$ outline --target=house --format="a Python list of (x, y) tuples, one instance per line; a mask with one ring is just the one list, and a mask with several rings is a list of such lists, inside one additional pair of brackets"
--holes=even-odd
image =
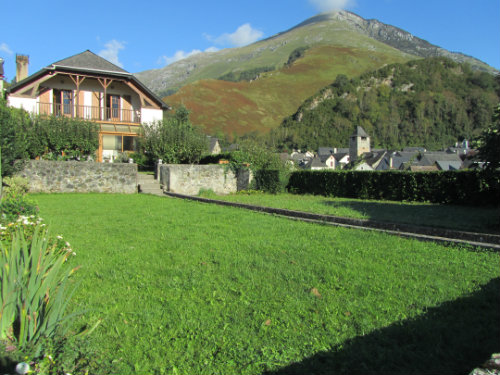
[(367, 152), (363, 153), (360, 158), (357, 159), (353, 165), (353, 170), (361, 170), (363, 171), (376, 170), (380, 164), (384, 159), (388, 151), (382, 150), (373, 150), (375, 151)]
[(379, 164), (375, 170), (398, 170), (403, 169), (407, 165), (417, 158), (418, 154), (417, 150), (408, 152), (402, 151), (387, 152), (383, 159)]
[(207, 136), (208, 142), (208, 150), (209, 154), (214, 155), (220, 154), (222, 150), (220, 146), (219, 139), (215, 137)]
[(469, 147), (469, 143), (467, 140), (463, 140), (462, 143), (457, 143), (456, 142), (454, 147), (448, 147), (446, 150), (447, 153), (455, 153), (459, 155), (465, 155), (471, 150)]
[(337, 161), (332, 153), (331, 155), (327, 155), (317, 156), (311, 159), (310, 160), (306, 166), (307, 169), (315, 170), (336, 169), (338, 165)]
[(454, 153), (440, 152), (428, 152), (421, 155), (417, 162), (416, 162), (411, 165), (416, 166), (430, 166), (437, 167), (438, 170), (457, 170), (462, 169), (463, 162), (459, 155)]
[(7, 94), (8, 106), (22, 108), (34, 114), (60, 116), (83, 119), (96, 122), (99, 126), (99, 149), (97, 155), (97, 161), (112, 161), (119, 153), (136, 150), (136, 142), (141, 130), (141, 124), (162, 120), (164, 111), (168, 109), (166, 104), (130, 73), (88, 50), (81, 53), (53, 63), (28, 77), (28, 56), (16, 55), (17, 71), (16, 83), (9, 88)]

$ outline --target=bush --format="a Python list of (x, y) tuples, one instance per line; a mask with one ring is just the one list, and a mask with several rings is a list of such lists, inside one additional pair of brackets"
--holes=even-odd
[(274, 194), (282, 191), (282, 188), (280, 178), (280, 174), (278, 170), (272, 170), (260, 169), (255, 174), (255, 178), (257, 189)]
[(36, 216), (38, 213), (38, 208), (35, 202), (28, 198), (26, 194), (28, 191), (28, 181), (21, 177), (7, 177), (3, 179), (5, 186), (2, 192), (2, 198), (0, 202), (0, 223), (7, 224), (16, 221), (19, 216)]
[[(74, 270), (66, 270), (62, 266), (73, 252), (66, 244), (51, 240), (46, 230), (38, 223), (34, 223), (35, 227), (32, 233), (25, 233), (23, 225), (17, 227), (10, 242), (5, 240), (0, 241), (0, 259), (1, 263), (0, 280), (2, 287), (0, 294), (0, 339), (11, 343), (23, 350), (28, 350), (36, 357), (40, 351), (40, 343), (46, 338), (51, 338), (57, 330), (63, 328), (62, 323), (66, 320), (64, 313), (69, 300), (66, 285), (68, 279)], [(28, 228), (32, 223), (27, 223)]]
[(424, 201), (434, 203), (471, 205), (498, 205), (500, 201), (500, 172), (482, 171), (456, 171), (422, 172), (385, 171), (381, 172), (352, 171), (298, 171), (292, 173), (288, 185), (289, 192), (303, 194), (310, 194), (350, 198), (391, 200), (400, 201)]

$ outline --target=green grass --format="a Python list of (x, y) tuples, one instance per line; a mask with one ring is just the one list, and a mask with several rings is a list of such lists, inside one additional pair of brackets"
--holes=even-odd
[(360, 373), (466, 373), (499, 349), (499, 254), (458, 247), (448, 247), (376, 233), (308, 224), (238, 209), (160, 197), (137, 195), (66, 194), (62, 195), (36, 195), (41, 215), (56, 234), (60, 232), (78, 253), (68, 266), (82, 265), (75, 277), (81, 284), (72, 303), (73, 310), (90, 309), (75, 323), (76, 327), (104, 320), (88, 339), (95, 373), (182, 374), (338, 373)]
[(224, 196), (219, 196), (212, 194), (201, 195), (208, 198), (234, 202), (323, 214), (360, 219), (369, 219), (379, 221), (417, 225), (484, 233), (499, 233), (500, 229), (498, 225), (500, 213), (498, 207), (483, 207), (444, 205), (425, 203), (418, 203), (366, 200), (342, 198), (332, 198), (321, 196), (285, 194), (248, 194), (243, 192)]

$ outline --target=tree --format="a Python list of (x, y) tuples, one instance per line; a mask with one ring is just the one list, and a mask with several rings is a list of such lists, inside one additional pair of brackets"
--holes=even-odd
[(23, 110), (11, 108), (7, 107), (5, 100), (0, 97), (0, 147), (2, 151), (1, 168), (1, 172), (3, 176), (8, 176), (12, 174), (14, 170), (14, 160), (23, 159), (27, 157), (26, 148), (26, 138), (24, 132), (18, 131), (22, 125), (30, 121), (28, 113)]
[(497, 107), (493, 116), (493, 121), (492, 125), (485, 130), (480, 140), (480, 144), (479, 151), (480, 157), (486, 161), (487, 163), (486, 167), (491, 170), (496, 170), (494, 169), (500, 168), (500, 103)]
[(184, 106), (180, 106), (173, 115), (169, 115), (162, 121), (144, 125), (144, 137), (140, 140), (141, 147), (153, 162), (160, 159), (167, 163), (177, 164), (184, 163), (195, 163), (199, 161), (203, 154), (208, 151), (208, 141), (207, 137), (194, 128), (189, 119), (189, 112)]

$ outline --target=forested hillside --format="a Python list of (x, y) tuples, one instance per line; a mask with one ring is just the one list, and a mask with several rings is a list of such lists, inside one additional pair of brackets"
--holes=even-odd
[(349, 136), (356, 125), (360, 125), (372, 136), (373, 146), (391, 149), (399, 149), (406, 146), (424, 146), (429, 149), (437, 149), (452, 144), (461, 139), (475, 139), (491, 121), (495, 106), (500, 101), (499, 97), (500, 79), (491, 74), (472, 70), (469, 65), (457, 63), (445, 58), (431, 58), (398, 64), (393, 64), (350, 80), (345, 75), (339, 75), (333, 84), (323, 89), (304, 103), (293, 116), (286, 118), (278, 128), (273, 130), (270, 135), (273, 144), (283, 149), (299, 148), (316, 149), (321, 146), (332, 146), (347, 147)]

